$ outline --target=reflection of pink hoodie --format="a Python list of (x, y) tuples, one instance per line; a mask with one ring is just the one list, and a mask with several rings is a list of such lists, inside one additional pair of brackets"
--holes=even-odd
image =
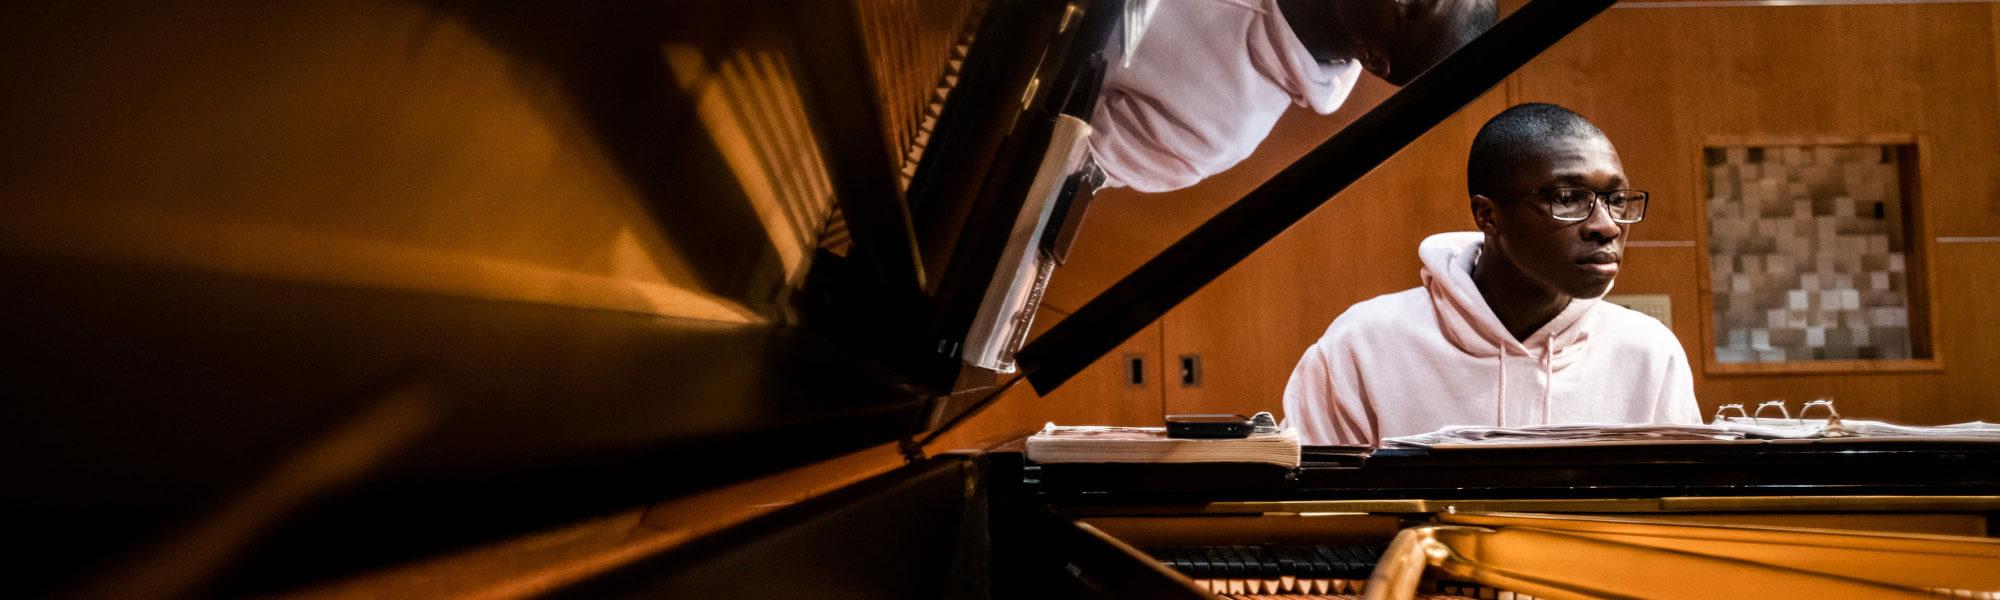
[(1485, 302), (1470, 275), (1484, 238), (1480, 233), (1468, 232), (1433, 235), (1419, 246), (1424, 286), (1374, 298), (1349, 307), (1303, 355), (1283, 394), (1287, 426), (1297, 429), (1304, 443), (1323, 445), (1378, 445), (1383, 438), (1423, 433), (1454, 425), (1518, 426), (1557, 423), (1700, 423), (1689, 363), (1676, 337), (1663, 324), (1640, 313), (1595, 299), (1578, 299), (1525, 341), (1515, 340)]
[(1318, 63), (1298, 39), (1272, 0), (1164, 0), (1159, 3), (1129, 67), (1115, 60), (1106, 76), (1100, 101), (1090, 121), (1096, 132), (1089, 138), (1093, 155), (1108, 177), (1109, 186), (1128, 186), (1142, 192), (1161, 192), (1187, 187), (1244, 159), (1265, 139), (1281, 115), (1294, 104), (1328, 115), (1343, 103), (1363, 72), (1357, 60)]

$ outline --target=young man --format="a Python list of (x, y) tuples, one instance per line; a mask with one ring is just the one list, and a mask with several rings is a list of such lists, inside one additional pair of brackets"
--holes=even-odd
[(1468, 166), (1472, 216), (1480, 231), (1438, 234), (1420, 244), (1423, 286), (1357, 303), (1337, 318), (1297, 365), (1284, 394), (1286, 420), (1308, 445), (1378, 445), (1383, 438), (1421, 433), (1456, 425), (1519, 426), (1571, 422), (1614, 423), (1700, 423), (1687, 358), (1672, 332), (1651, 317), (1601, 301), (1618, 273), (1628, 226), (1644, 217), (1648, 194), (1629, 188), (1617, 153), (1603, 133), (1576, 113), (1551, 104), (1526, 104), (1507, 109), (1486, 123), (1474, 139)]
[(1091, 155), (1105, 173), (1107, 186), (1128, 186), (1143, 192), (1162, 192), (1187, 187), (1246, 158), (1261, 142), (1292, 103), (1329, 115), (1343, 102), (1364, 70), (1400, 87), (1491, 27), (1497, 18), (1493, 0), (1161, 0), (1129, 67), (1115, 62), (1106, 76), (1100, 102), (1092, 117)]

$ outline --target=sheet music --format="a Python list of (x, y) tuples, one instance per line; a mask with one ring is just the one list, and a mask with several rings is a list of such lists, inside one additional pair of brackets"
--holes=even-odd
[(1698, 444), (1798, 442), (1829, 443), (1911, 441), (2000, 442), (2000, 424), (1974, 422), (1936, 426), (1899, 425), (1879, 421), (1844, 420), (1838, 436), (1830, 435), (1827, 421), (1815, 419), (1764, 419), (1731, 418), (1703, 425), (1655, 424), (1571, 424), (1500, 428), (1481, 426), (1457, 426), (1423, 434), (1388, 438), (1383, 445), (1393, 447), (1443, 448), (1484, 447), (1520, 447), (1570, 445)]
[(1467, 445), (1490, 446), (1507, 446), (1594, 443), (1610, 443), (1715, 442), (1747, 439), (1748, 435), (1743, 431), (1713, 425), (1667, 425), (1597, 424), (1586, 423), (1519, 427), (1458, 426), (1422, 434), (1389, 438), (1385, 440), (1385, 446), (1400, 447), (1430, 447)]

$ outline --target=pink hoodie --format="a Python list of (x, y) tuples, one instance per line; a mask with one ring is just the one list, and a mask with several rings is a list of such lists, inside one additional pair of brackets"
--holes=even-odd
[(1478, 231), (1432, 235), (1419, 246), (1424, 286), (1359, 302), (1337, 318), (1298, 363), (1283, 395), (1287, 426), (1297, 429), (1303, 443), (1318, 445), (1378, 445), (1383, 438), (1423, 433), (1454, 425), (1518, 426), (1557, 423), (1700, 423), (1688, 359), (1673, 333), (1656, 319), (1597, 299), (1578, 299), (1524, 342), (1513, 338), (1485, 302), (1470, 275), (1484, 239)]
[(1317, 63), (1284, 20), (1273, 0), (1161, 0), (1128, 67), (1114, 61), (1105, 79), (1100, 102), (1090, 121), (1095, 131), (1089, 140), (1093, 156), (1106, 173), (1108, 186), (1128, 186), (1142, 192), (1162, 192), (1186, 187), (1240, 162), (1257, 148), (1289, 106), (1296, 104), (1329, 115), (1345, 100), (1363, 72), (1357, 60)]

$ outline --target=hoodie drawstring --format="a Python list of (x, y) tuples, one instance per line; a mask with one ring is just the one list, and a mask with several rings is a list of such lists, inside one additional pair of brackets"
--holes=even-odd
[(1544, 392), (1542, 401), (1543, 425), (1551, 424), (1552, 419), (1551, 411), (1553, 380), (1552, 360), (1553, 348), (1553, 340), (1545, 340), (1542, 364), (1544, 368)]
[[(1513, 335), (1486, 303), (1474, 280), (1476, 266), (1484, 252), (1486, 238), (1479, 232), (1453, 232), (1434, 235), (1420, 243), (1418, 255), (1424, 266), (1420, 273), (1442, 335), (1455, 349), (1474, 360), (1489, 351), (1495, 352), (1497, 374), (1494, 423), (1496, 427), (1507, 427), (1508, 359), (1513, 348), (1520, 348), (1522, 358), (1537, 357), (1535, 351)], [(1553, 358), (1555, 346), (1561, 343), (1569, 351), (1583, 353), (1589, 328), (1585, 321), (1598, 302), (1598, 298), (1575, 298), (1537, 332), (1543, 347), (1539, 357), (1544, 377), (1540, 424), (1553, 424)], [(1518, 426), (1535, 424), (1531, 416)], [(1565, 361), (1573, 363), (1578, 358), (1573, 356)]]

